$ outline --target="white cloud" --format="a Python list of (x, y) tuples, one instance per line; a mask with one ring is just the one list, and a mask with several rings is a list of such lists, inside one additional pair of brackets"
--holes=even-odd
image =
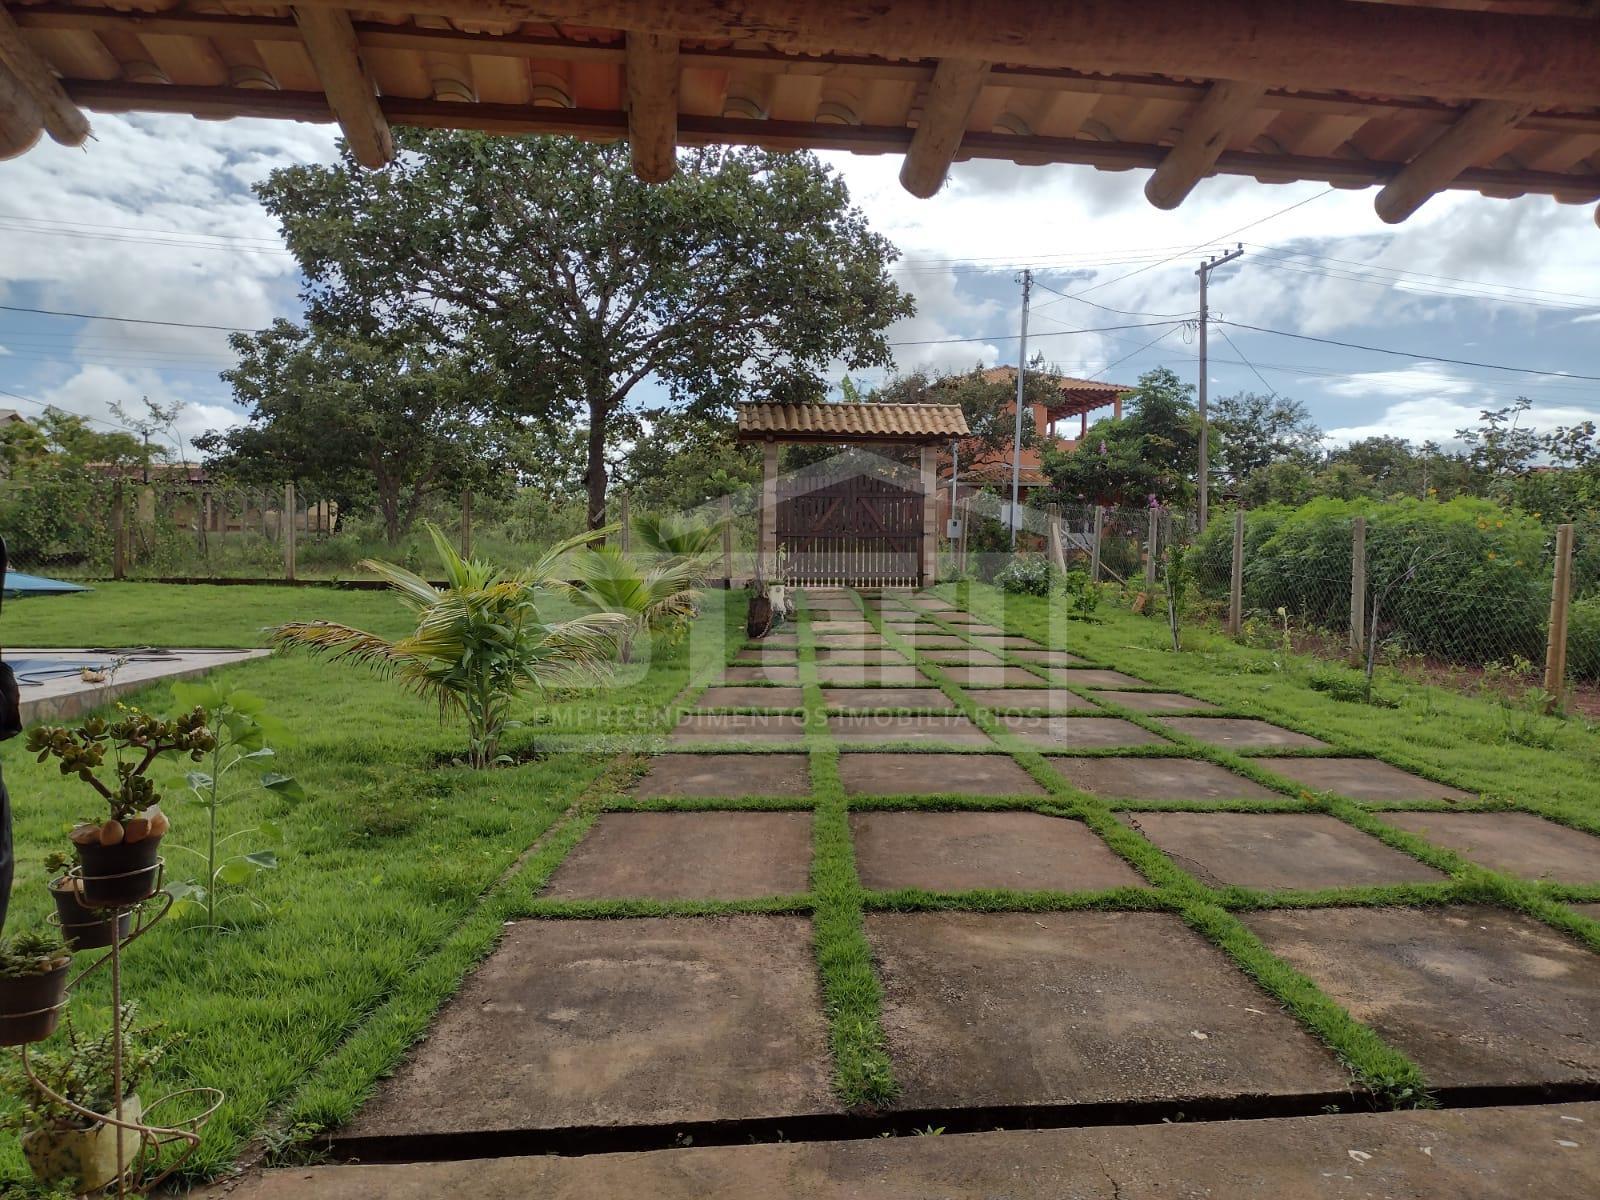
[[(1417, 443), (1434, 441), (1448, 448), (1459, 448), (1462, 444), (1455, 436), (1456, 430), (1476, 425), (1485, 407), (1499, 407), (1495, 402), (1475, 403), (1439, 398), (1418, 398), (1397, 401), (1385, 407), (1381, 414), (1371, 421), (1328, 430), (1324, 437), (1324, 444), (1333, 447), (1372, 437), (1385, 436), (1398, 437)], [(1535, 404), (1521, 419), (1522, 427), (1544, 430), (1593, 419), (1595, 413), (1582, 407)]]

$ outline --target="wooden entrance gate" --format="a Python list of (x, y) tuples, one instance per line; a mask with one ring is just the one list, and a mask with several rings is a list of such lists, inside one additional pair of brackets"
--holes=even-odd
[(822, 477), (803, 471), (778, 479), (776, 530), (779, 574), (786, 583), (812, 586), (919, 587), (924, 526), (924, 498), (919, 490), (866, 474), (854, 474), (839, 478)]

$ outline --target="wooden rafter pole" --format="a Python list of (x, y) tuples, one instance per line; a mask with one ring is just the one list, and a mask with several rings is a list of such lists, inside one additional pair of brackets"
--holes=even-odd
[(642, 181), (660, 183), (672, 177), (676, 167), (680, 65), (678, 39), (650, 33), (628, 32), (626, 36), (625, 67), (627, 90), (629, 139), (634, 172)]
[[(687, 40), (746, 40), (786, 50), (855, 53), (884, 57), (959, 58), (1103, 72), (1150, 72), (1192, 79), (1253, 79), (1300, 88), (1329, 88), (1382, 95), (1447, 96), (1519, 100), (1554, 107), (1600, 105), (1600, 21), (1576, 17), (1542, 16), (1331, 0), (1208, 0), (1075, 0), (1070, 4), (1023, 0), (757, 0), (675, 0), (365, 0), (363, 12), (436, 15), (462, 20), (525, 21), (653, 32)], [(328, 7), (348, 4), (351, 0), (300, 0), (303, 6)]]
[(959, 148), (974, 106), (989, 76), (991, 63), (967, 59), (945, 59), (939, 63), (928, 86), (920, 117), (900, 173), (901, 184), (913, 195), (927, 199), (937, 193)]
[(1192, 111), (1178, 139), (1146, 183), (1145, 194), (1150, 203), (1161, 209), (1175, 209), (1188, 195), (1197, 183), (1215, 167), (1235, 127), (1258, 107), (1268, 90), (1265, 85), (1246, 81), (1220, 80), (1213, 84)]
[(293, 12), (309, 56), (326, 93), (327, 100), (359, 164), (374, 169), (387, 165), (395, 157), (391, 128), (380, 107), (377, 92), (362, 60), (348, 10), (297, 5)]
[(4, 5), (0, 3), (0, 66), (6, 69), (37, 106), (45, 129), (56, 142), (70, 146), (81, 145), (90, 135), (90, 124), (85, 114), (69, 96), (48, 63), (24, 40), (18, 25)]
[(1399, 223), (1410, 216), (1433, 195), (1450, 184), (1462, 170), (1472, 165), (1482, 154), (1532, 112), (1532, 105), (1503, 101), (1484, 100), (1474, 104), (1453, 124), (1424, 149), (1393, 179), (1383, 187), (1375, 199), (1376, 213), (1386, 223)]
[(33, 96), (4, 64), (0, 64), (0, 161), (19, 155), (34, 147), (43, 131), (42, 114)]

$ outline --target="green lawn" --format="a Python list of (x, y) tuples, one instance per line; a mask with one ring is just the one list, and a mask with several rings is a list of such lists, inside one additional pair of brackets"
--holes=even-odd
[[(228, 932), (208, 936), (194, 917), (170, 918), (127, 950), (124, 985), (148, 1018), (164, 1019), (184, 1040), (163, 1066), (154, 1093), (176, 1086), (215, 1085), (228, 1094), (189, 1170), (195, 1176), (223, 1171), (254, 1138), (346, 1117), (418, 1034), (471, 965), (491, 949), (506, 918), (527, 907), (536, 877), (571, 840), (571, 821), (523, 865), (518, 860), (588, 792), (605, 791), (617, 756), (607, 741), (482, 774), (445, 764), (462, 743), (459, 727), (441, 727), (435, 708), (362, 670), (300, 657), (276, 657), (225, 669), (229, 681), (262, 695), (295, 736), (277, 762), (303, 782), (310, 799), (296, 804), (265, 792), (238, 800), (223, 818), (228, 829), (270, 819), (284, 828), (280, 870), (263, 873), (254, 891), (270, 908), (261, 914), (235, 902)], [(5, 645), (140, 643), (179, 645), (255, 645), (261, 627), (292, 617), (350, 620), (391, 636), (408, 628), (401, 605), (386, 593), (259, 587), (185, 587), (130, 583), (98, 587), (91, 595), (7, 603), (0, 627)], [(527, 727), (510, 735), (509, 750), (529, 750), (555, 725), (564, 733), (651, 732), (671, 727), (671, 704), (709, 651), (721, 662), (720, 639), (658, 647), (646, 676), (626, 688), (621, 709), (598, 703), (619, 693), (574, 693), (526, 705)], [(17, 738), (0, 749), (15, 809), (18, 866), (9, 928), (28, 928), (50, 911), (42, 861), (48, 851), (67, 847), (66, 832), (76, 817), (96, 811), (89, 790), (32, 761)], [(181, 792), (181, 770), (163, 767), (173, 831), (164, 848), (170, 872), (183, 876), (182, 844), (201, 845), (203, 812)], [(28, 1177), (15, 1141), (0, 1139), (0, 1192)], [(171, 710), (170, 692), (158, 685), (129, 700), (155, 713)], [(86, 1013), (105, 1011), (105, 980), (97, 979), (73, 1004)], [(707, 621), (723, 621), (723, 596), (707, 599)]]

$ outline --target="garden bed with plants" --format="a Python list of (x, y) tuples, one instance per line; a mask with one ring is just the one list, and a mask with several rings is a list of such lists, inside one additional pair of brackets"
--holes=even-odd
[[(442, 570), (454, 585), (442, 595), (404, 570), (387, 573), (396, 595), (265, 588), (109, 587), (62, 608), (7, 606), (6, 643), (98, 642), (259, 644), (269, 625), (280, 641), (327, 652), (278, 654), (187, 684), (156, 686), (71, 728), (34, 728), (2, 752), (15, 811), (17, 871), (0, 968), (0, 993), (20, 985), (28, 995), (0, 1000), (0, 1016), (49, 1010), (74, 961), (51, 918), (78, 944), (80, 970), (116, 936), (91, 890), (125, 885), (144, 895), (158, 878), (175, 899), (168, 917), (129, 942), (122, 967), (128, 1049), (124, 1097), (212, 1087), (225, 1094), (182, 1177), (214, 1178), (248, 1149), (265, 1154), (300, 1130), (346, 1116), (425, 1028), (434, 1012), (530, 897), (518, 868), (616, 758), (603, 734), (663, 731), (695, 664), (682, 630), (695, 611), (694, 572), (666, 550), (630, 562), (580, 551), (579, 589), (557, 586), (546, 562), (514, 575), (459, 560), (441, 541)], [(114, 1103), (104, 1061), (112, 1023), (108, 971), (98, 970), (76, 982), (60, 1029), (31, 1056), (37, 1073), (99, 1113)], [(0, 1103), (0, 1118), (19, 1134), (70, 1124), (13, 1070)], [(19, 1138), (0, 1140), (0, 1192), (26, 1194), (36, 1186)], [(641, 660), (627, 679), (626, 711), (607, 706), (604, 681), (620, 640)], [(713, 623), (743, 619), (713, 592), (701, 617)], [(328, 655), (357, 658), (377, 670), (329, 665)]]

